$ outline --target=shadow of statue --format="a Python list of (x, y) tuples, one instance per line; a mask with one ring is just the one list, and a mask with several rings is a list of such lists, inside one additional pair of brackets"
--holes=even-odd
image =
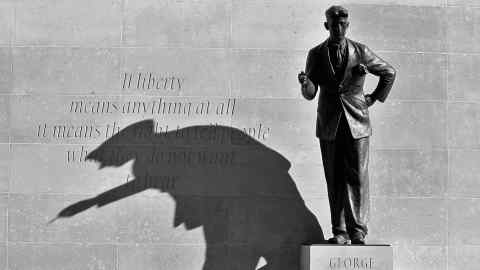
[(70, 217), (94, 206), (100, 207), (148, 189), (156, 189), (162, 192), (167, 192), (175, 201), (174, 227), (184, 224), (185, 228), (189, 230), (202, 226), (206, 243), (204, 270), (221, 269), (235, 269), (254, 270), (262, 256), (265, 263), (261, 269), (291, 270), (299, 268), (300, 248), (301, 243), (320, 243), (324, 241), (323, 232), (316, 218), (305, 205), (293, 180), (289, 174), (290, 162), (280, 154), (257, 141), (239, 129), (216, 125), (192, 126), (168, 132), (156, 133), (154, 120), (145, 120), (130, 125), (113, 136), (87, 155), (87, 159), (97, 161), (101, 168), (109, 166), (117, 167), (134, 159), (132, 172), (135, 179), (91, 198), (73, 204), (65, 208), (58, 214), (56, 218)]

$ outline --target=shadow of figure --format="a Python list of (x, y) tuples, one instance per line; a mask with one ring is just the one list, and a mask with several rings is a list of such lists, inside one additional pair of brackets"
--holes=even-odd
[(299, 268), (300, 248), (301, 243), (320, 243), (324, 241), (323, 232), (316, 218), (307, 208), (288, 172), (291, 163), (278, 153), (262, 144), (238, 129), (224, 126), (213, 125), (207, 126), (193, 126), (169, 132), (155, 133), (154, 120), (145, 120), (130, 125), (113, 136), (87, 155), (87, 159), (97, 161), (101, 168), (108, 166), (119, 166), (133, 159), (133, 173), (135, 179), (91, 198), (73, 204), (65, 208), (56, 217), (70, 217), (93, 206), (100, 207), (148, 189), (157, 189), (170, 195), (176, 203), (174, 227), (183, 224), (188, 230), (203, 226), (206, 245), (206, 256), (202, 270), (223, 269), (235, 269), (254, 270), (262, 256), (266, 263), (261, 269), (289, 270)]

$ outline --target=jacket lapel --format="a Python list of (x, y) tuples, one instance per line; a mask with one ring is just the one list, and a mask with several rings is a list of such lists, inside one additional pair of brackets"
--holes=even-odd
[(327, 78), (334, 81), (335, 79), (335, 73), (332, 65), (330, 59), (329, 52), (327, 44), (328, 44), (328, 39), (325, 41), (324, 41), (320, 49), (320, 53), (321, 59), (320, 63), (324, 63), (323, 64), (322, 70), (326, 70), (327, 72)]
[(355, 64), (355, 49), (352, 43), (349, 39), (346, 39), (347, 44), (348, 54), (347, 64), (344, 72), (342, 82), (340, 83), (344, 83), (350, 76), (351, 78), (351, 70), (352, 68)]

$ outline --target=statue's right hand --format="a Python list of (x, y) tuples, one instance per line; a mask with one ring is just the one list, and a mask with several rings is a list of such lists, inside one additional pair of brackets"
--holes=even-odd
[(303, 85), (307, 83), (308, 78), (304, 71), (301, 71), (298, 75), (298, 79), (299, 83)]

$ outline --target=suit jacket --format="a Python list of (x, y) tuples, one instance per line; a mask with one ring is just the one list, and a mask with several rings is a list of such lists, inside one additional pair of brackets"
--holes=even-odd
[(389, 93), (395, 79), (396, 71), (392, 66), (373, 53), (368, 47), (360, 43), (347, 39), (348, 58), (345, 70), (341, 81), (335, 80), (335, 73), (330, 60), (328, 46), (327, 48), (328, 39), (322, 43), (315, 47), (309, 50), (307, 58), (305, 72), (309, 80), (306, 87), (302, 87), (302, 93), (305, 98), (309, 100), (313, 99), (316, 95), (318, 88), (320, 88), (318, 102), (316, 136), (321, 139), (330, 140), (334, 140), (342, 113), (345, 113), (353, 138), (360, 138), (370, 136), (372, 132), (370, 122), (368, 108), (363, 89), (366, 73), (368, 72), (380, 77), (377, 87), (370, 95), (379, 101), (384, 102)]

